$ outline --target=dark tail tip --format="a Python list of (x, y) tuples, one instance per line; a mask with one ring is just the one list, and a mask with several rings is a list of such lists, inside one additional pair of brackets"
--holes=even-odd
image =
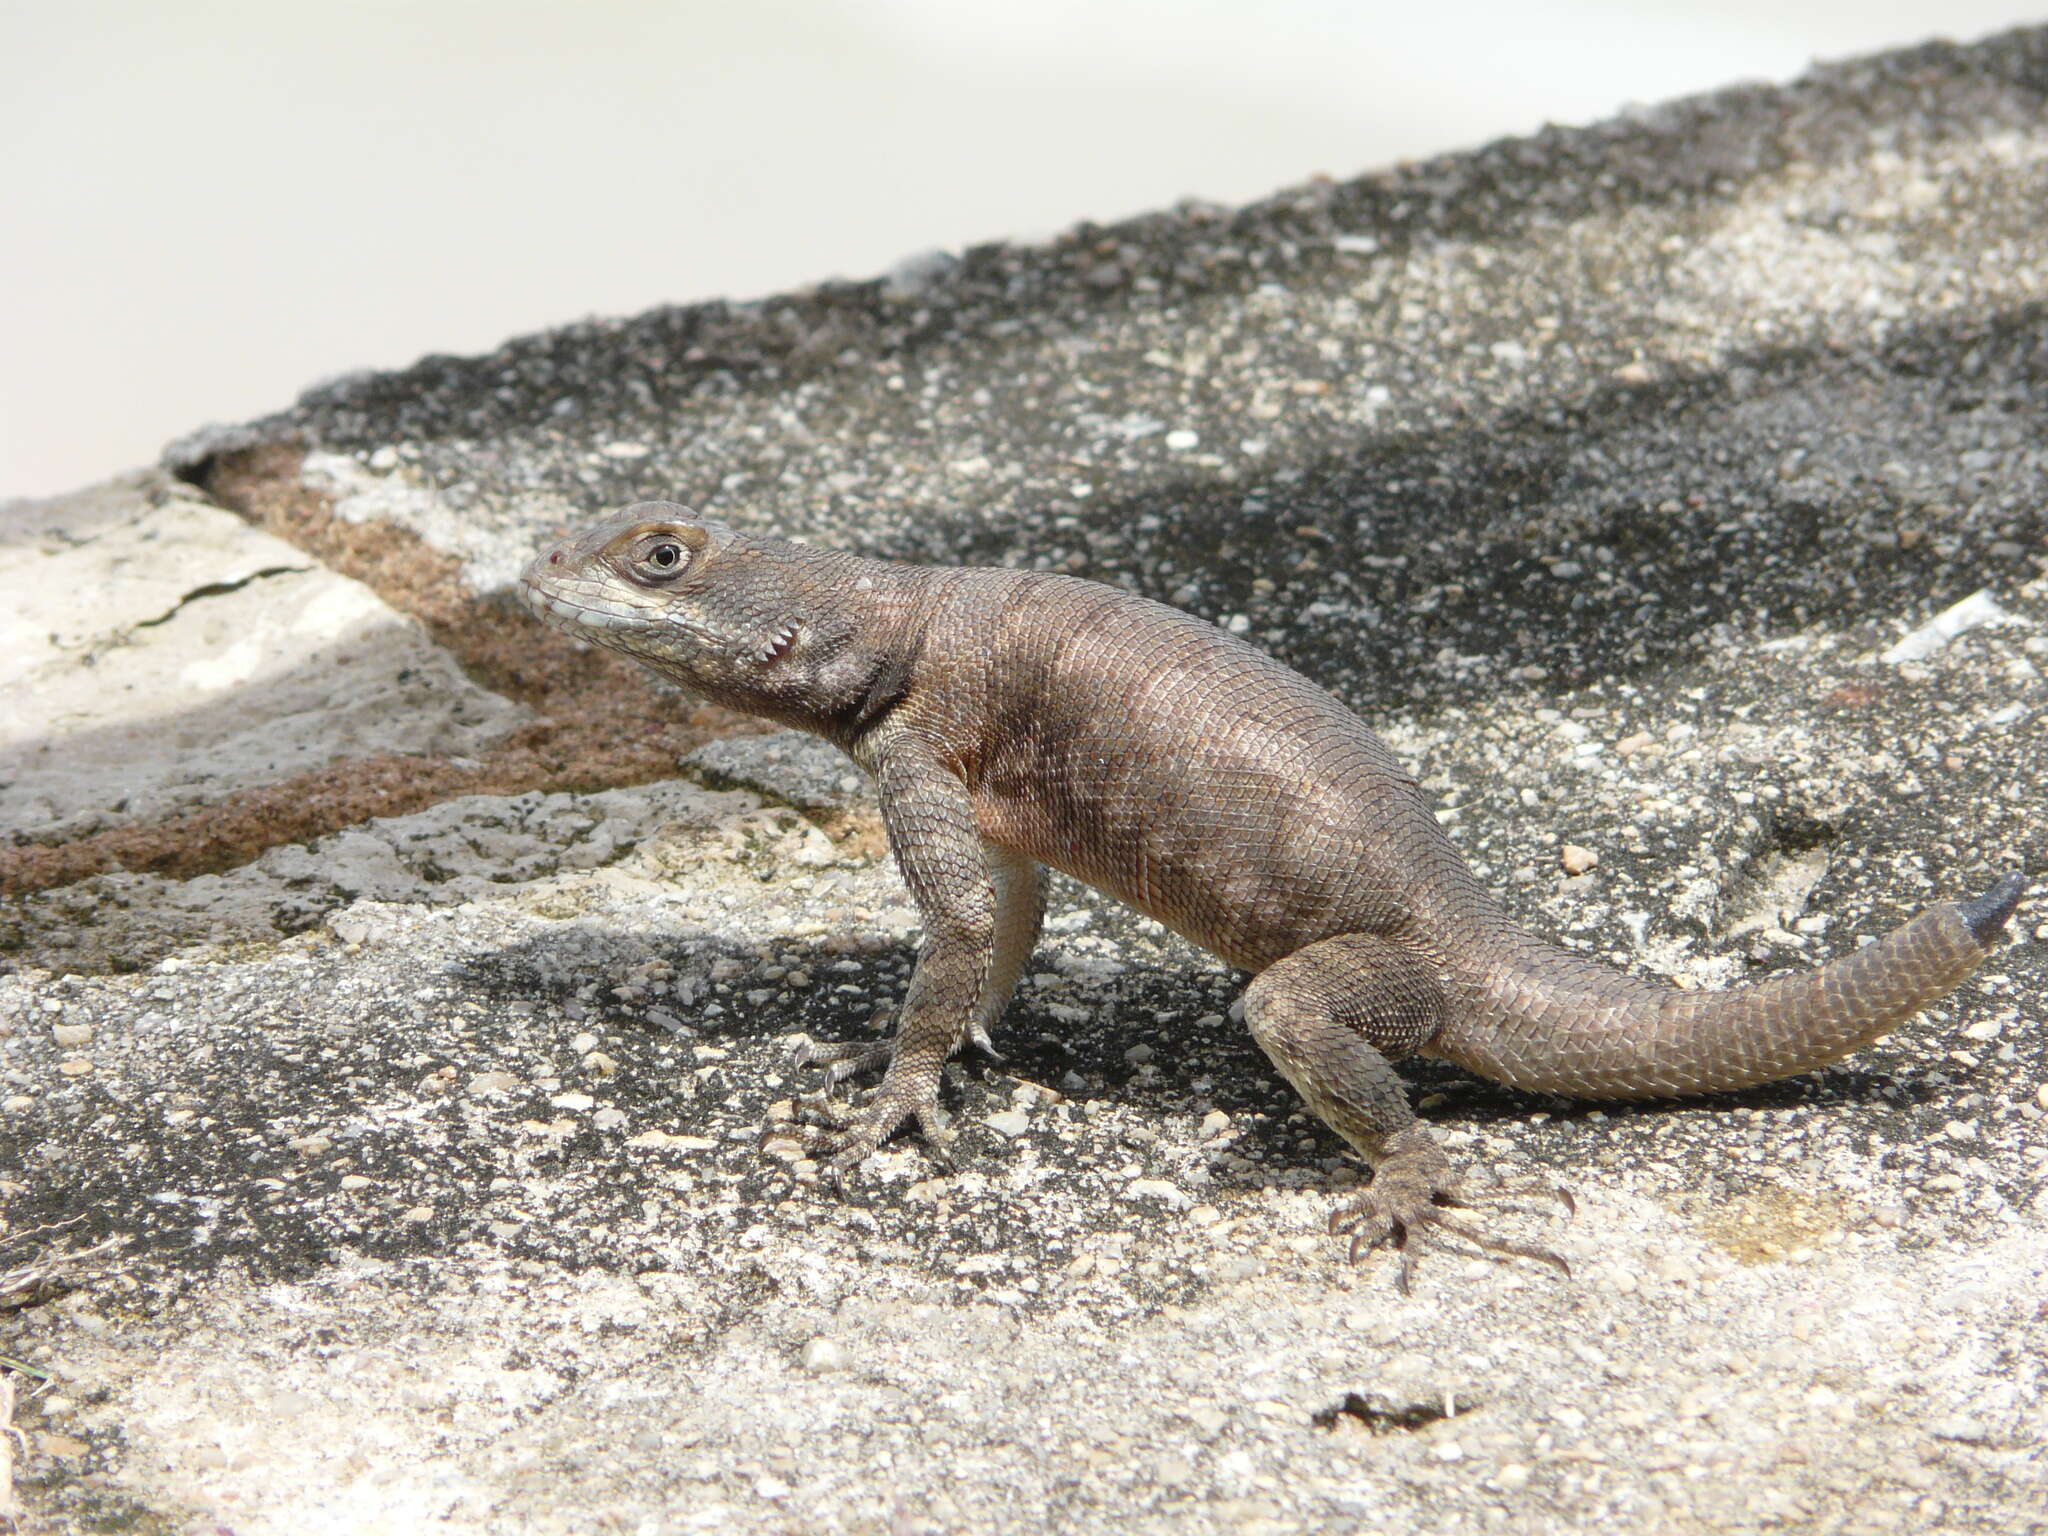
[(2003, 877), (1984, 895), (1974, 902), (1962, 903), (1958, 906), (1959, 913), (1979, 945), (1988, 946), (2005, 925), (2015, 909), (2025, 889), (2024, 876), (2017, 871)]

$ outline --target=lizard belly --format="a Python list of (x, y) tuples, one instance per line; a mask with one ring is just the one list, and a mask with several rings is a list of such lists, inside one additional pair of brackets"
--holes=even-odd
[(990, 841), (1026, 855), (1110, 895), (1236, 967), (1256, 972), (1313, 940), (1352, 929), (1339, 900), (1348, 861), (1289, 858), (1292, 849), (1261, 847), (1243, 837), (1217, 836), (1217, 829), (1169, 816), (1086, 818), (1058, 814), (1035, 802), (989, 796), (978, 805), (981, 831)]

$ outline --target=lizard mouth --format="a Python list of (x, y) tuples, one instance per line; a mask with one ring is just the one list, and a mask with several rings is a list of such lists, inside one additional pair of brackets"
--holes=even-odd
[(756, 660), (765, 665), (775, 663), (784, 657), (794, 645), (799, 635), (799, 625), (794, 621), (786, 621), (768, 637), (756, 653)]
[(626, 627), (633, 622), (631, 617), (581, 603), (548, 590), (529, 578), (522, 581), (521, 594), (530, 610), (539, 618), (559, 628), (597, 630)]

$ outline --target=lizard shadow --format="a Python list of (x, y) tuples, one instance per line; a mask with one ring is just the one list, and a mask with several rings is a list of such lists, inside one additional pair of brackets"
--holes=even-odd
[[(875, 1022), (898, 1002), (916, 956), (909, 942), (854, 945), (827, 937), (742, 940), (700, 924), (624, 936), (604, 926), (574, 923), (466, 958), (451, 973), (471, 996), (525, 1012), (545, 1006), (563, 1010), (563, 1049), (573, 1033), (597, 1031), (625, 1069), (606, 1083), (606, 1098), (636, 1118), (653, 1113), (683, 1131), (724, 1137), (769, 1123), (774, 1103), (822, 1090), (822, 1076), (803, 1072), (790, 1049), (797, 1035), (825, 1042), (884, 1040)], [(1123, 965), (1111, 979), (1067, 979), (1072, 953), (1041, 949), (992, 1034), (999, 1060), (967, 1049), (948, 1068), (941, 1099), (963, 1134), (962, 1159), (971, 1166), (1001, 1160), (1006, 1139), (985, 1127), (986, 1117), (1016, 1101), (1017, 1090), (1126, 1107), (1140, 1119), (1111, 1133), (1151, 1148), (1163, 1139), (1184, 1156), (1194, 1123), (1216, 1110), (1227, 1116), (1231, 1137), (1202, 1151), (1208, 1181), (1220, 1191), (1281, 1187), (1336, 1190), (1357, 1184), (1356, 1160), (1341, 1139), (1313, 1117), (1231, 1014), (1243, 976), (1177, 961)], [(1569, 1100), (1502, 1087), (1438, 1060), (1410, 1059), (1399, 1064), (1423, 1117), (1441, 1130), (1599, 1124), (1617, 1148), (1664, 1136), (1672, 1114), (1854, 1103), (1919, 1104), (1938, 1098), (1939, 1089), (1910, 1077), (1840, 1067), (1761, 1087), (1682, 1100), (1629, 1103)], [(583, 1129), (558, 1149), (564, 1159), (602, 1156), (602, 1133)], [(840, 1098), (873, 1085), (871, 1077), (842, 1086)]]

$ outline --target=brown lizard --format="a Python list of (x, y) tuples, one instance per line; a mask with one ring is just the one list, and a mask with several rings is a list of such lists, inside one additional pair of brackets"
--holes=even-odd
[(907, 1119), (942, 1146), (941, 1064), (968, 1039), (983, 1046), (1034, 948), (1042, 920), (1041, 865), (1059, 869), (1116, 897), (1249, 973), (1243, 1016), (1260, 1045), (1309, 1106), (1372, 1165), (1372, 1183), (1331, 1216), (1356, 1258), (1382, 1244), (1401, 1249), (1404, 1287), (1419, 1238), (1439, 1235), (1554, 1262), (1553, 1254), (1489, 1236), (1449, 1213), (1464, 1202), (1453, 1166), (1412, 1110), (1391, 1061), (1412, 1054), (1440, 1057), (1517, 1088), (1602, 1100), (1674, 1097), (1769, 1083), (1842, 1058), (1948, 993), (1975, 969), (2023, 894), (2022, 876), (2009, 873), (1977, 902), (1944, 904), (1822, 968), (1723, 992), (1681, 991), (1612, 970), (1518, 930), (1455, 852), (1416, 781), (1357, 715), (1305, 678), (1213, 624), (1114, 587), (1045, 572), (905, 566), (743, 533), (669, 503), (639, 503), (540, 556), (522, 576), (523, 596), (546, 622), (626, 654), (716, 702), (824, 736), (873, 774), (892, 850), (924, 921), (923, 940), (891, 1045), (814, 1047), (829, 1085), (886, 1063), (878, 1091), (831, 1142), (834, 1175), (852, 1171)]

